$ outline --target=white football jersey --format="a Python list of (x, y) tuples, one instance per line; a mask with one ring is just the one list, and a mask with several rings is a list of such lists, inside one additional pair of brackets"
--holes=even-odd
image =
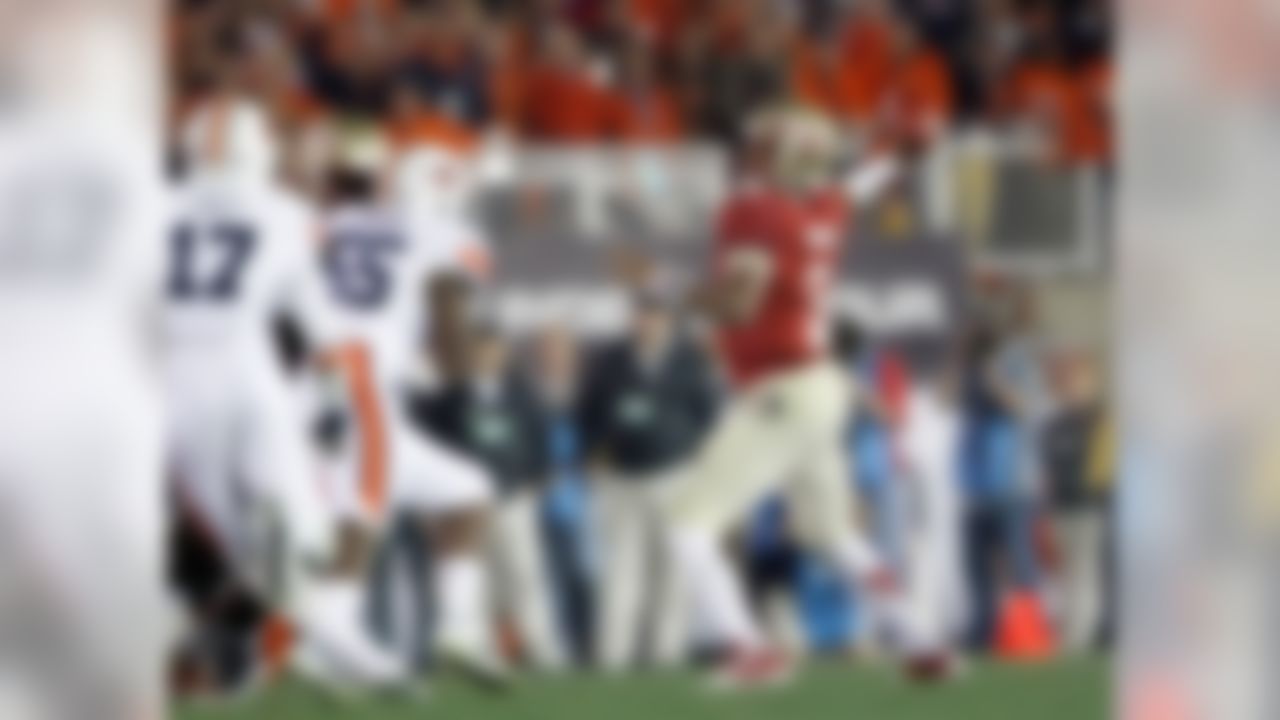
[(329, 305), (326, 315), (330, 324), (330, 336), (336, 343), (362, 345), (372, 356), (378, 381), (387, 386), (431, 371), (424, 363), (424, 347), (428, 329), (430, 279), (442, 271), (458, 271), (473, 276), (488, 263), (488, 248), (478, 230), (463, 221), (441, 221), (425, 233), (422, 223), (414, 223), (412, 233), (402, 216), (384, 208), (352, 204), (332, 210), (324, 223), (323, 262)]
[(304, 201), (279, 187), (250, 183), (229, 182), (215, 176), (197, 177), (178, 189), (168, 248), (166, 335), (171, 348), (210, 350), (268, 349), (271, 323), (281, 311), (294, 315), (314, 334), (324, 335), (323, 305), (315, 271), (317, 265), (315, 216)]
[[(162, 204), (155, 152), (145, 145), (130, 143), (128, 136), (103, 136), (90, 126), (41, 118), (7, 118), (0, 122), (0, 344), (0, 388), (39, 398), (34, 405), (46, 406), (59, 397), (73, 401), (105, 391), (92, 379), (116, 372), (148, 374), (162, 258), (154, 239), (162, 226), (157, 221)], [(35, 407), (16, 400), (5, 404), (18, 408)]]

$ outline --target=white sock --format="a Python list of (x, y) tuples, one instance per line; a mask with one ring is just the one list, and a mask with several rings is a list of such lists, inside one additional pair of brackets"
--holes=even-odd
[(317, 653), (316, 657), (335, 662), (349, 675), (345, 679), (355, 681), (390, 682), (398, 681), (407, 676), (407, 670), (399, 658), (378, 644), (366, 626), (364, 614), (365, 588), (362, 582), (351, 578), (316, 580), (308, 586), (300, 601), (297, 616), (301, 637), (301, 651)]
[(717, 640), (739, 649), (753, 649), (763, 646), (762, 635), (749, 609), (740, 579), (733, 570), (713, 534), (702, 530), (678, 529), (673, 534), (673, 548), (691, 598), (694, 612), (705, 622)]
[(356, 626), (363, 627), (363, 615), (364, 589), (362, 584), (353, 579), (334, 579), (316, 580), (308, 585), (301, 602), (300, 619), (304, 625), (319, 626), (334, 626), (345, 628)]
[(858, 597), (856, 614), (857, 624), (860, 628), (858, 635), (869, 638), (872, 643), (886, 629), (896, 629), (901, 633), (903, 607), (900, 599), (895, 596), (886, 596), (866, 591), (865, 581), (870, 576), (884, 567), (884, 561), (877, 549), (863, 536), (852, 531), (831, 549), (830, 555), (848, 586)]
[(472, 652), (491, 653), (492, 647), (488, 618), (489, 599), (485, 569), (479, 559), (471, 553), (461, 554), (452, 554), (439, 560), (436, 568), (435, 579), (440, 643), (454, 649), (461, 649)]

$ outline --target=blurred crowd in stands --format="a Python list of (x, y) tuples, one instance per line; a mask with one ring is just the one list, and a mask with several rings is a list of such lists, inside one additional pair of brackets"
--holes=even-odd
[(786, 97), (826, 109), (853, 130), (871, 132), (884, 127), (926, 134), (965, 124), (1034, 121), (1051, 134), (1055, 162), (1098, 163), (1110, 154), (1108, 102), (1110, 15), (1104, 0), (252, 0), (180, 0), (170, 36), (181, 60), (175, 64), (177, 96), (186, 102), (197, 98), (209, 80), (219, 48), (233, 42), (251, 48), (257, 60), (244, 80), (271, 99), (283, 128), (297, 130), (318, 119), (384, 125), (395, 137), (469, 144), (478, 134), (498, 129), (516, 138), (549, 143), (668, 143), (695, 139), (726, 140), (739, 133), (741, 120), (763, 104)]

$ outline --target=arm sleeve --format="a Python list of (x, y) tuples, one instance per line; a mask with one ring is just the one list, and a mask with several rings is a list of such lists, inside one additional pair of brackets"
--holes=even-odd
[(864, 205), (876, 202), (902, 174), (901, 162), (894, 156), (888, 154), (871, 158), (853, 168), (846, 176), (843, 184), (847, 198), (857, 205)]

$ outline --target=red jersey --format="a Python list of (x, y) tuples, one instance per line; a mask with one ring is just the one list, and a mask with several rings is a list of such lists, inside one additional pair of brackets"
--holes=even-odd
[(734, 384), (745, 386), (774, 373), (806, 364), (825, 356), (829, 350), (830, 320), (829, 305), (837, 276), (839, 259), (849, 224), (849, 207), (842, 194), (834, 191), (803, 197), (766, 189), (745, 190), (729, 200), (721, 214), (713, 261), (717, 272), (736, 252), (755, 251), (767, 257), (772, 271), (763, 297), (753, 316), (742, 322), (724, 326), (718, 342)]

